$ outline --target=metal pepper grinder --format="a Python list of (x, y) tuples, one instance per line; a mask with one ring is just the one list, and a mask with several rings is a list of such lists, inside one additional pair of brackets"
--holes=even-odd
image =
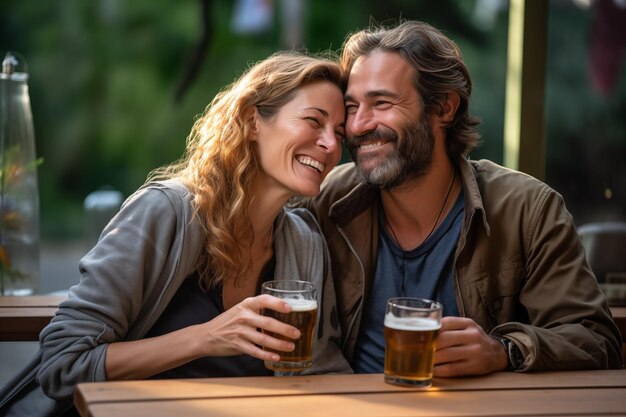
[(9, 51), (4, 58), (0, 75), (0, 295), (27, 295), (36, 293), (39, 281), (39, 200), (37, 174), (37, 166), (40, 161), (36, 160), (33, 123), (27, 82), (28, 78), (25, 62)]

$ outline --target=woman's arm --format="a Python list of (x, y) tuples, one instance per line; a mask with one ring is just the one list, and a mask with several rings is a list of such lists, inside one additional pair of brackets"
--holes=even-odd
[(210, 321), (200, 325), (190, 326), (161, 336), (134, 341), (111, 343), (106, 354), (106, 374), (108, 380), (133, 379), (143, 379), (206, 356), (226, 356), (246, 354), (262, 360), (277, 361), (281, 358), (278, 354), (262, 350), (261, 346), (266, 346), (272, 349), (288, 352), (294, 349), (294, 344), (261, 333), (258, 329), (269, 331), (294, 339), (300, 338), (300, 333), (296, 328), (260, 314), (262, 309), (270, 309), (285, 313), (291, 312), (290, 304), (266, 294), (246, 299)]
[(191, 196), (183, 186), (169, 187), (150, 187), (142, 189), (126, 200), (120, 211), (105, 228), (97, 244), (80, 262), (81, 279), (79, 284), (71, 288), (69, 299), (62, 303), (54, 318), (40, 335), (42, 362), (36, 378), (47, 396), (57, 399), (71, 398), (76, 383), (106, 380), (105, 359), (108, 344), (141, 338), (158, 317), (182, 280), (190, 273), (196, 261), (196, 248), (201, 247), (203, 236), (199, 228), (191, 222)]

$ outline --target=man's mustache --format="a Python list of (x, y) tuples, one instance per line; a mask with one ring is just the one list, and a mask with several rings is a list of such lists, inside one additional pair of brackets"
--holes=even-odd
[(346, 137), (346, 145), (356, 147), (363, 142), (381, 140), (386, 140), (392, 142), (397, 142), (399, 136), (393, 130), (386, 128), (378, 128), (374, 130), (360, 135), (354, 135)]

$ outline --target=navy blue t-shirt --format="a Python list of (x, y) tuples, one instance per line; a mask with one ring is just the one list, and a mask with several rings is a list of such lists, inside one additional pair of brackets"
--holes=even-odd
[[(147, 334), (146, 338), (164, 334), (193, 325), (204, 323), (211, 320), (225, 311), (222, 300), (222, 286), (217, 287), (207, 292), (201, 288), (196, 273), (188, 277), (177, 291), (161, 316)], [(188, 363), (161, 373), (152, 377), (154, 379), (194, 378), (273, 375), (273, 371), (266, 369), (262, 360), (246, 355), (235, 355), (237, 356), (199, 358)], [(261, 283), (273, 279), (275, 266), (275, 257), (264, 268), (260, 277), (256, 293), (260, 294)]]
[(415, 249), (407, 251), (402, 250), (382, 225), (385, 224), (384, 213), (381, 208), (379, 243), (379, 249), (375, 273), (371, 289), (364, 305), (362, 321), (356, 347), (353, 365), (355, 373), (381, 373), (384, 369), (385, 342), (384, 337), (384, 320), (386, 303), (389, 298), (406, 296), (425, 298), (437, 301), (443, 305), (443, 316), (459, 316), (455, 298), (453, 267), (454, 255), (463, 220), (463, 192), (461, 191), (453, 207), (444, 220), (428, 239)]

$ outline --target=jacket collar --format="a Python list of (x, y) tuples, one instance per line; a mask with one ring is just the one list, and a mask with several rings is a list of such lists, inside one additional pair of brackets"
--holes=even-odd
[(363, 183), (356, 183), (356, 185), (344, 196), (331, 205), (329, 214), (334, 223), (340, 228), (344, 227), (365, 211), (374, 207), (379, 199), (380, 191)]
[[(343, 228), (361, 214), (367, 210), (377, 207), (377, 203), (380, 197), (380, 191), (361, 182), (356, 182), (351, 191), (331, 205), (330, 212), (330, 217), (338, 227)], [(481, 216), (482, 222), (488, 236), (490, 235), (490, 229), (484, 207), (479, 187), (476, 178), (476, 169), (472, 162), (465, 158), (460, 158), (457, 162), (457, 166), (460, 171), (465, 199), (465, 228), (469, 227), (472, 220), (478, 212)]]
[(483, 225), (488, 237), (490, 234), (490, 227), (488, 223), (486, 214), (482, 198), (477, 180), (476, 169), (472, 162), (465, 158), (460, 158), (457, 164), (458, 169), (460, 170), (465, 199), (465, 215), (464, 228), (468, 228), (472, 220), (477, 213), (480, 213)]

